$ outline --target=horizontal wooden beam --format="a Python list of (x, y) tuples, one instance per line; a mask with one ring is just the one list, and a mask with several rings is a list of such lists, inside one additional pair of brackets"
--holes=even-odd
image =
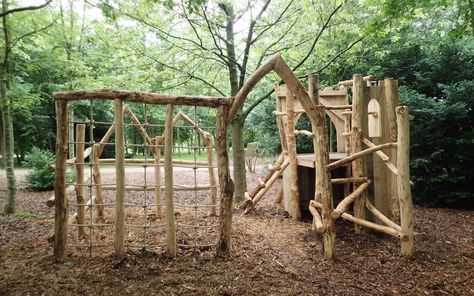
[(331, 179), (331, 183), (334, 184), (340, 184), (357, 183), (363, 183), (368, 181), (368, 178), (366, 177), (350, 177), (348, 178), (339, 178)]
[(217, 107), (221, 105), (230, 105), (230, 98), (226, 97), (197, 96), (187, 95), (171, 95), (148, 92), (136, 91), (132, 91), (113, 89), (92, 89), (90, 90), (81, 90), (58, 92), (53, 93), (53, 98), (57, 100), (72, 100), (95, 99), (103, 99), (107, 100), (120, 99), (125, 101), (141, 103), (158, 104), (190, 105), (191, 106)]
[[(338, 84), (343, 86), (351, 86), (353, 84), (353, 80), (351, 79), (352, 80), (347, 80), (339, 82)], [(363, 76), (363, 81), (371, 81), (375, 78), (374, 77), (373, 75)]]

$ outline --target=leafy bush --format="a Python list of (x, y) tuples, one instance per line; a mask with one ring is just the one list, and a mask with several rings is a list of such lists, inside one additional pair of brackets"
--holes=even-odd
[(31, 171), (27, 174), (25, 178), (27, 186), (28, 187), (34, 190), (51, 190), (54, 186), (54, 173), (49, 171), (48, 170), (48, 166), (54, 162), (54, 158), (53, 154), (49, 151), (45, 150), (35, 147), (33, 147), (31, 151), (27, 154), (26, 159), (27, 167), (31, 168)]
[(474, 81), (462, 81), (448, 86), (441, 86), (443, 93), (443, 100), (437, 100), (420, 94), (415, 91), (402, 87), (400, 91), (400, 97), (402, 104), (408, 105), (410, 109), (411, 149), (411, 160), (410, 165), (412, 178), (416, 184), (413, 191), (414, 201), (420, 204), (431, 206), (443, 206), (472, 208), (474, 196), (471, 189), (474, 176), (472, 169), (474, 162), (474, 116), (473, 112), (474, 106)]

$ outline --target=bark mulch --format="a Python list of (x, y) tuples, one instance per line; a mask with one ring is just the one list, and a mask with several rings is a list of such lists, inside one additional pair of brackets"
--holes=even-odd
[[(433, 209), (416, 207), (416, 252), (412, 259), (399, 256), (399, 243), (396, 239), (368, 231), (360, 235), (354, 235), (352, 224), (337, 220), (336, 229), (337, 258), (333, 261), (322, 260), (322, 238), (312, 232), (308, 223), (292, 221), (280, 205), (272, 205), (279, 183), (269, 193), (251, 214), (241, 217), (241, 210), (234, 211), (232, 254), (231, 258), (215, 258), (213, 248), (202, 248), (196, 251), (181, 247), (176, 258), (168, 258), (162, 248), (146, 249), (129, 247), (125, 259), (113, 257), (112, 248), (92, 249), (92, 254), (86, 249), (68, 248), (68, 257), (64, 263), (55, 263), (52, 257), (52, 246), (48, 239), (54, 225), (53, 211), (45, 206), (45, 202), (53, 192), (33, 192), (23, 188), (18, 190), (18, 214), (12, 217), (0, 216), (0, 295), (254, 295), (474, 295), (474, 212), (448, 209)], [(176, 209), (177, 220), (181, 223), (195, 223), (193, 208)], [(177, 200), (191, 205), (196, 199), (204, 203), (207, 197), (177, 193)], [(178, 230), (178, 242), (192, 244), (196, 234), (189, 231)], [(95, 237), (106, 243), (113, 242), (113, 235), (106, 230), (98, 229)], [(143, 221), (145, 214), (142, 209), (128, 209), (131, 221)], [(203, 242), (213, 242), (217, 237), (217, 230), (210, 230), (199, 234)], [(200, 211), (198, 223), (217, 223), (217, 218)], [(133, 232), (128, 235), (131, 244), (143, 242), (144, 233)], [(190, 176), (181, 172), (175, 175), (177, 181), (189, 181)], [(151, 240), (161, 234), (159, 230), (146, 234)], [(147, 219), (155, 224), (157, 218), (147, 212)], [(136, 202), (145, 197), (138, 195), (129, 197)], [(249, 177), (249, 185), (258, 177), (252, 173)], [(75, 229), (71, 229), (71, 242), (75, 240)], [(106, 219), (114, 222), (111, 209)], [(4, 202), (3, 189), (0, 207)], [(157, 238), (156, 243), (164, 242)], [(2, 182), (0, 188), (6, 188)]]

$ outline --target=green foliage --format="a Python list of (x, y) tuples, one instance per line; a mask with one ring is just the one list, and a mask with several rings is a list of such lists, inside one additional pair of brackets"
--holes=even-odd
[(400, 97), (402, 104), (408, 105), (410, 109), (411, 145), (411, 175), (416, 185), (413, 192), (415, 202), (431, 206), (443, 206), (472, 207), (474, 199), (472, 192), (472, 180), (474, 180), (474, 173), (472, 169), (474, 162), (474, 119), (473, 113), (474, 107), (474, 81), (462, 81), (452, 85), (443, 87), (444, 99), (438, 101), (406, 88), (401, 88)]
[(54, 186), (54, 173), (48, 170), (48, 166), (54, 163), (54, 158), (53, 154), (49, 151), (45, 150), (35, 147), (34, 146), (28, 154), (27, 153), (26, 162), (27, 166), (32, 170), (25, 176), (25, 180), (28, 187), (34, 190), (51, 190)]

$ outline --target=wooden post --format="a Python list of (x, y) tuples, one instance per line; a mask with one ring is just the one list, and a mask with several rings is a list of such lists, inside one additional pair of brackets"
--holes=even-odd
[[(382, 120), (384, 121), (382, 124), (384, 131), (387, 135), (384, 140), (390, 142), (397, 142), (397, 124), (395, 112), (395, 107), (399, 105), (398, 88), (398, 81), (392, 78), (388, 78), (384, 80), (385, 99), (381, 107), (385, 116)], [(389, 201), (388, 202), (390, 206), (390, 217), (393, 221), (398, 222), (400, 218), (399, 205), (397, 190), (397, 176), (387, 171), (386, 170), (387, 180), (387, 189)], [(393, 164), (397, 165), (397, 152), (392, 150), (393, 151), (387, 151), (387, 154), (390, 158)]]
[(167, 251), (168, 255), (172, 257), (176, 256), (177, 251), (176, 244), (176, 235), (175, 220), (173, 190), (173, 163), (172, 159), (173, 147), (173, 104), (167, 104), (166, 107), (164, 146), (164, 151), (165, 157), (164, 161), (165, 181), (166, 212), (166, 221)]
[(232, 220), (233, 199), (234, 185), (230, 175), (228, 154), (227, 147), (227, 128), (228, 124), (227, 120), (228, 116), (229, 108), (228, 106), (219, 106), (218, 109), (216, 133), (216, 145), (218, 165), (218, 172), (220, 188), (220, 206), (219, 229), (219, 238), (217, 246), (217, 255), (225, 257), (230, 255)]
[(287, 118), (288, 122), (287, 137), (288, 152), (290, 175), (290, 189), (291, 211), (291, 215), (294, 220), (299, 220), (301, 216), (299, 205), (298, 175), (297, 168), (297, 151), (295, 133), (295, 127), (294, 104), (294, 96), (292, 92), (287, 88), (286, 96)]
[[(362, 150), (362, 133), (366, 132), (368, 119), (366, 102), (365, 91), (366, 87), (361, 74), (354, 74), (353, 79), (353, 91), (352, 114), (351, 152), (352, 155)], [(362, 177), (367, 176), (367, 161), (366, 157), (362, 157), (353, 161), (352, 165), (353, 177)], [(364, 191), (354, 202), (354, 215), (356, 218), (365, 219), (365, 201), (367, 197), (367, 191)], [(362, 233), (362, 226), (358, 224), (355, 224), (355, 233)], [(354, 191), (359, 185), (361, 184), (354, 184)]]
[[(286, 134), (284, 120), (281, 116), (276, 116), (276, 121), (279, 132), (280, 141), (281, 145), (281, 150), (283, 151), (288, 149), (287, 144)], [(279, 97), (280, 88), (279, 84), (275, 82), (274, 89), (275, 87), (276, 107), (276, 112), (283, 112), (283, 108), (280, 96)]]
[[(84, 176), (84, 158), (85, 136), (85, 124), (77, 124), (76, 129), (76, 185), (75, 192), (76, 190), (77, 213), (77, 224), (85, 224), (85, 215)], [(78, 226), (78, 238), (85, 236), (85, 226)]]
[(63, 100), (56, 100), (56, 124), (57, 128), (56, 149), (56, 161), (55, 166), (56, 170), (55, 177), (55, 231), (54, 254), (55, 259), (60, 262), (64, 259), (67, 240), (67, 231), (68, 215), (66, 190), (66, 162), (68, 155), (68, 124), (67, 101)]
[[(156, 214), (159, 219), (163, 218), (162, 202), (161, 193), (161, 166), (160, 162), (161, 154), (161, 147), (155, 147), (154, 151), (155, 167), (154, 165), (155, 193), (155, 201), (157, 205), (156, 208)], [(163, 136), (156, 136), (155, 141), (155, 145), (162, 145), (163, 140)]]
[(396, 108), (397, 123), (398, 129), (398, 139), (397, 162), (398, 173), (397, 178), (397, 186), (400, 209), (400, 214), (401, 230), (402, 234), (405, 238), (401, 240), (401, 253), (406, 256), (410, 256), (413, 255), (414, 249), (414, 225), (413, 208), (410, 183), (409, 164), (409, 123), (408, 110), (406, 106), (401, 106)]
[[(308, 78), (308, 93), (310, 97), (310, 98), (316, 106), (319, 105), (319, 96), (318, 79), (318, 75), (310, 75)], [(318, 200), (321, 195), (321, 185), (320, 180), (321, 179), (317, 178), (317, 174), (315, 174), (315, 189), (314, 200), (321, 202), (322, 201)], [(312, 137), (313, 143), (313, 150), (316, 156), (318, 150), (317, 145), (319, 145), (317, 140), (316, 137)], [(312, 121), (311, 127), (312, 125), (312, 132), (315, 136), (316, 132), (316, 127)]]
[(320, 191), (317, 193), (321, 196), (322, 210), (322, 220), (324, 231), (323, 239), (324, 245), (324, 256), (326, 259), (330, 259), (334, 257), (336, 252), (335, 243), (335, 230), (334, 221), (331, 216), (334, 209), (330, 171), (325, 168), (329, 163), (327, 127), (325, 119), (325, 110), (324, 106), (320, 105), (315, 108), (315, 113), (313, 116), (317, 118), (318, 125), (315, 125), (315, 133), (317, 141), (316, 145), (315, 162), (316, 178), (320, 187)]
[(97, 219), (99, 220), (103, 220), (104, 218), (104, 211), (102, 193), (102, 185), (100, 169), (100, 144), (94, 144), (92, 153), (93, 157), (93, 175), (94, 185), (95, 191), (96, 201), (98, 205), (96, 207), (97, 215)]
[(205, 141), (207, 152), (207, 160), (209, 177), (211, 189), (210, 188), (211, 198), (211, 204), (214, 206), (210, 208), (210, 214), (212, 215), (216, 215), (217, 196), (216, 179), (214, 169), (213, 153), (212, 148), (212, 140), (211, 136), (208, 132), (205, 136), (204, 143)]
[[(120, 257), (124, 257), (125, 253), (124, 243), (125, 239), (125, 207), (124, 203), (125, 187), (125, 168), (124, 163), (125, 153), (124, 132), (123, 109), (123, 103), (121, 99), (114, 99), (115, 107), (114, 113), (115, 115), (115, 142), (116, 174), (116, 187), (115, 210), (116, 214), (115, 229), (115, 241), (114, 245), (115, 249), (115, 254)], [(96, 203), (100, 203), (98, 199)]]

